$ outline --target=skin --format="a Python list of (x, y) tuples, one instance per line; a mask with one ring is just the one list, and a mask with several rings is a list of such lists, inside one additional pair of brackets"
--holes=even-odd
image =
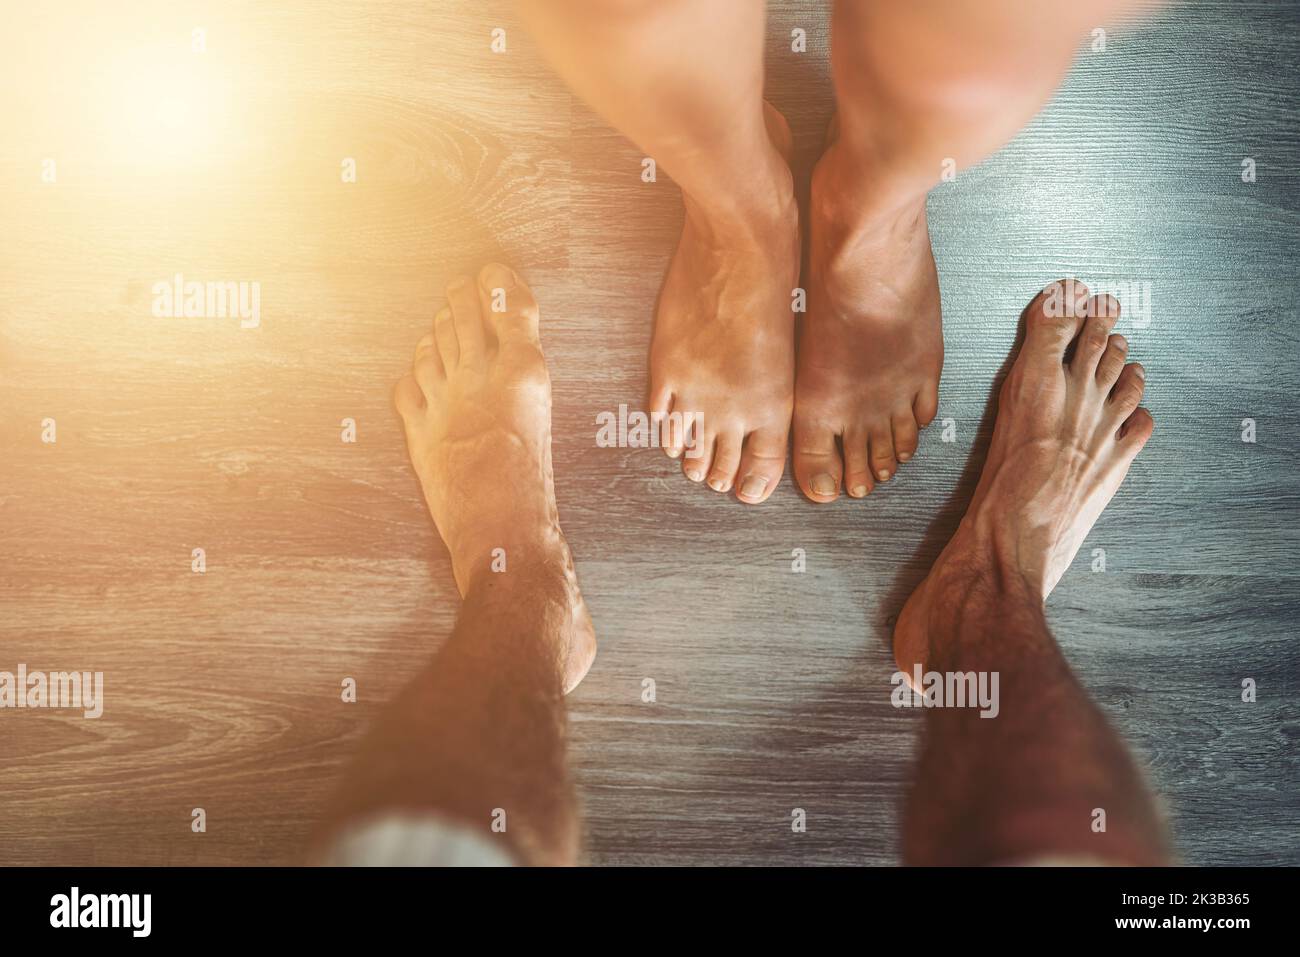
[(943, 350), (939, 283), (926, 218), (926, 195), (940, 180), (946, 161), (957, 176), (1007, 143), (1051, 96), (1068, 69), (1080, 39), (1125, 6), (1116, 0), (1046, 5), (1028, 0), (924, 0), (913, 3), (874, 2), (840, 2), (834, 6), (832, 60), (838, 108), (823, 155), (813, 171), (810, 207), (809, 306), (800, 337), (793, 430), (794, 470), (799, 486), (812, 501), (831, 502), (843, 491), (862, 499), (918, 452), (919, 432), (936, 417)]
[[(723, 494), (735, 488), (744, 500), (761, 501), (775, 488), (785, 465), (787, 439), (794, 392), (794, 325), (790, 292), (797, 284), (798, 236), (793, 207), (786, 212), (788, 220), (771, 228), (752, 229), (725, 219), (712, 218), (688, 202), (682, 235), (661, 289), (651, 345), (649, 412), (659, 418), (673, 411), (694, 413), (702, 424), (689, 455), (684, 455), (679, 440), (664, 443), (669, 457), (681, 457), (685, 476)], [(788, 156), (791, 138), (783, 118), (768, 106), (768, 133), (775, 148)]]
[[(938, 282), (924, 214), (941, 157), (964, 169), (1000, 147), (1041, 107), (1064, 74), (1080, 35), (1124, 6), (1122, 0), (1047, 5), (1026, 0), (868, 0), (835, 4), (834, 74), (840, 113), (812, 182), (807, 312), (796, 344), (790, 297), (799, 275), (800, 239), (785, 121), (762, 98), (763, 11), (748, 0), (527, 0), (522, 5), (542, 46), (577, 92), (651, 155), (682, 189), (685, 224), (659, 298), (650, 358), (649, 411), (698, 414), (700, 455), (682, 455), (685, 435), (665, 444), (689, 477), (753, 504), (770, 497), (782, 473), (792, 419), (795, 480), (814, 502), (867, 494), (915, 453), (918, 433), (936, 414), (942, 351)], [(927, 709), (925, 745), (904, 827), (905, 858), (912, 863), (1000, 863), (1068, 853), (1116, 862), (1161, 863), (1168, 857), (1159, 817), (1123, 745), (1073, 678), (1047, 628), (1041, 607), (1154, 427), (1143, 409), (1141, 366), (1125, 365), (1123, 337), (1108, 336), (1118, 306), (1071, 291), (1064, 313), (1053, 314), (1046, 294), (1028, 308), (1026, 344), (1004, 386), (992, 449), (977, 494), (957, 534), (900, 614), (894, 649), (901, 670), (998, 671), (1002, 712), (990, 722), (969, 709)], [(436, 814), (503, 841), (521, 863), (573, 863), (578, 853), (578, 815), (565, 761), (563, 696), (591, 667), (596, 641), (556, 512), (550, 457), (550, 391), (531, 293), (510, 269), (495, 264), (448, 286), (448, 301), (395, 393), (411, 456), (464, 600), (456, 629), (429, 667), (392, 703), (369, 735), (320, 832), (320, 842), (377, 813), (405, 810)], [(508, 833), (493, 835), (488, 822), (497, 806), (508, 812)], [(493, 550), (505, 549), (508, 572), (491, 572)], [(1097, 808), (1108, 811), (1107, 831), (1089, 827)]]
[[(998, 672), (1001, 710), (992, 721), (961, 707), (927, 709), (923, 753), (904, 824), (904, 859), (917, 864), (989, 864), (1065, 856), (1134, 864), (1166, 864), (1169, 854), (1162, 821), (1122, 743), (1072, 675), (1048, 629), (1042, 606), (1153, 431), (1153, 419), (1140, 405), (1145, 383), (1141, 365), (1126, 362), (1127, 341), (1111, 333), (1120, 305), (1108, 297), (1090, 297), (1081, 285), (1063, 281), (1037, 297), (1025, 312), (1025, 343), (1001, 390), (993, 441), (975, 496), (954, 537), (902, 610), (893, 641), (900, 671)], [(1106, 811), (1106, 831), (1093, 831), (1094, 811)]]
[[(530, 574), (545, 572), (563, 579), (569, 591), (572, 630), (563, 639), (564, 691), (573, 689), (588, 670), (595, 655), (594, 629), (577, 585), (571, 554), (561, 530), (555, 500), (551, 458), (551, 387), (538, 333), (539, 311), (531, 292), (508, 267), (489, 263), (476, 278), (456, 278), (447, 287), (448, 306), (436, 313), (433, 332), (418, 342), (412, 373), (398, 383), (394, 399), (403, 419), (410, 455), (433, 520), (451, 556), (453, 574), (463, 597), (483, 581), (503, 578), (491, 570), (494, 550), (504, 549), (508, 576), (525, 564)], [(494, 290), (499, 290), (504, 312), (493, 311)]]
[(807, 308), (795, 343), (791, 291), (800, 284), (800, 236), (785, 122), (762, 98), (764, 5), (750, 0), (522, 0), (521, 7), (540, 46), (573, 89), (668, 172), (681, 189), (685, 211), (683, 231), (659, 296), (650, 359), (648, 409), (659, 416), (673, 409), (701, 416), (700, 455), (682, 456), (681, 441), (663, 443), (689, 478), (753, 504), (766, 500), (780, 479), (789, 441), (795, 482), (811, 501), (833, 502), (843, 490), (861, 499), (917, 453), (920, 431), (936, 416), (943, 350), (939, 285), (926, 219), (926, 197), (950, 159), (959, 174), (1009, 141), (1050, 97), (1067, 70), (1080, 39), (1130, 5), (1130, 0), (1096, 0), (1067, 4), (1020, 0), (842, 0), (834, 5), (832, 65), (839, 113), (813, 175), (808, 220)]
[[(429, 665), (387, 708), (363, 743), (317, 836), (318, 848), (345, 829), (385, 812), (433, 813), (503, 843), (515, 860), (529, 864), (572, 864), (578, 857), (580, 827), (566, 762), (564, 694), (582, 679), (595, 657), (596, 639), (558, 519), (551, 468), (550, 383), (538, 336), (539, 312), (531, 292), (509, 268), (491, 263), (476, 278), (462, 277), (447, 287), (448, 307), (437, 314), (432, 331), (418, 343), (412, 370), (395, 388), (395, 403), (404, 424), (410, 456), (435, 525), (446, 544), (463, 603), (454, 632)], [(506, 810), (506, 833), (490, 830), (495, 808)], [(505, 571), (493, 572), (493, 549), (506, 549)], [(501, 290), (502, 312), (493, 312), (494, 290)]]
[[(923, 752), (904, 822), (904, 859), (913, 864), (997, 864), (1064, 856), (1112, 863), (1161, 864), (1168, 859), (1162, 823), (1124, 746), (1072, 676), (1046, 626), (1042, 605), (1153, 430), (1152, 418), (1138, 406), (1144, 388), (1140, 365), (1126, 364), (1127, 342), (1111, 333), (1119, 305), (1075, 285), (1054, 284), (1027, 309), (1025, 344), (1003, 387), (992, 446), (976, 495), (957, 533), (904, 608), (894, 638), (899, 668), (1000, 673), (1000, 711), (992, 721), (967, 708), (927, 709)], [(456, 822), (501, 844), (521, 864), (572, 864), (578, 859), (580, 824), (566, 763), (564, 694), (591, 666), (596, 644), (556, 514), (550, 463), (550, 388), (537, 334), (537, 305), (520, 279), (504, 267), (491, 265), (477, 279), (449, 285), (448, 305), (417, 349), (412, 371), (394, 394), (431, 516), (447, 544), (464, 602), (454, 631), (432, 661), (385, 710), (365, 740), (317, 835), (320, 851), (341, 833), (379, 815), (401, 812)], [(508, 547), (507, 572), (491, 572), (491, 549)], [(497, 808), (507, 811), (508, 830), (495, 834), (489, 825)], [(1097, 807), (1108, 814), (1105, 832), (1091, 829)], [(505, 312), (493, 313), (494, 290), (504, 290)]]
[(681, 189), (685, 211), (682, 232), (659, 295), (651, 346), (647, 410), (657, 418), (671, 411), (697, 414), (703, 423), (698, 455), (683, 456), (683, 440), (661, 442), (667, 455), (681, 460), (684, 475), (722, 493), (734, 491), (743, 502), (758, 503), (770, 497), (784, 471), (794, 394), (794, 321), (791, 292), (798, 284), (800, 245), (798, 213), (788, 159), (790, 137), (784, 118), (762, 99), (764, 8), (750, 0), (524, 0), (522, 0), (520, 6), (530, 30), (566, 82), (609, 122), (645, 150)]

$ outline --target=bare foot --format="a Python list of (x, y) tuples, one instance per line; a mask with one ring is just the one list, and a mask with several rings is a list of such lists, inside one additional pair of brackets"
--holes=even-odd
[(1006, 582), (1045, 599), (1067, 569), (1095, 521), (1120, 486), (1130, 466), (1153, 432), (1153, 419), (1140, 405), (1144, 389), (1144, 371), (1138, 363), (1126, 363), (1127, 343), (1122, 335), (1108, 335), (1119, 314), (1119, 303), (1109, 296), (1089, 297), (1086, 288), (1073, 280), (1062, 280), (1038, 295), (1025, 312), (1025, 342), (1000, 392), (995, 431), (976, 493), (955, 535), (903, 609), (893, 636), (898, 667), (909, 674), (917, 663), (923, 666), (943, 635), (929, 631), (929, 610), (953, 584), (997, 587)]
[(551, 387), (538, 335), (539, 309), (530, 291), (508, 267), (490, 263), (476, 279), (461, 276), (446, 287), (449, 306), (436, 314), (433, 332), (419, 340), (412, 371), (397, 384), (394, 400), (404, 422), (409, 453), (437, 528), (449, 551), (457, 587), (464, 597), (504, 563), (505, 575), (555, 575), (565, 583), (572, 626), (556, 656), (563, 669), (565, 693), (577, 685), (590, 667), (596, 652), (594, 629), (579, 590), (570, 552), (560, 528), (553, 486), (551, 455)]
[(797, 209), (788, 161), (790, 134), (782, 116), (767, 104), (766, 113), (772, 148), (764, 163), (769, 180), (753, 193), (762, 198), (761, 208), (723, 213), (685, 195), (686, 214), (682, 234), (661, 291), (651, 344), (649, 411), (657, 418), (673, 413), (700, 417), (699, 434), (678, 435), (662, 444), (671, 457), (681, 456), (684, 474), (723, 494), (734, 488), (742, 502), (759, 503), (773, 492), (784, 470), (794, 388), (794, 361), (792, 295), (797, 282), (800, 256)]
[(836, 140), (832, 123), (831, 142), (814, 171), (811, 196), (808, 309), (800, 330), (793, 425), (793, 467), (797, 484), (815, 502), (833, 502), (842, 487), (856, 499), (868, 495), (878, 481), (888, 480), (917, 450), (918, 434), (936, 415), (943, 349), (938, 280), (928, 233), (924, 196), (899, 205), (871, 193), (872, 182), (860, 163)]

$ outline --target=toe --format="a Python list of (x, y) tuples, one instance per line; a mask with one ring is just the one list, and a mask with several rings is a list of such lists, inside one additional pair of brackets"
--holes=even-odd
[(466, 277), (458, 277), (449, 284), (447, 292), (459, 349), (458, 368), (481, 368), (486, 359), (486, 345), (479, 294), (474, 284)]
[(684, 425), (684, 439), (682, 447), (682, 468), (684, 473), (691, 481), (700, 482), (706, 477), (712, 461), (715, 442), (715, 434), (704, 431), (697, 422)]
[(424, 410), (426, 404), (424, 394), (420, 386), (413, 375), (407, 374), (396, 384), (394, 392), (394, 403), (400, 414), (404, 417), (412, 416)]
[(1114, 334), (1109, 337), (1107, 346), (1098, 364), (1096, 376), (1097, 385), (1108, 392), (1117, 380), (1124, 366), (1127, 352), (1127, 341), (1123, 335)]
[(509, 267), (499, 263), (490, 263), (481, 270), (478, 278), (481, 310), (491, 321), (498, 342), (504, 346), (517, 343), (540, 347), (538, 305), (530, 290)]
[(821, 503), (829, 502), (838, 497), (843, 465), (840, 453), (836, 446), (835, 435), (829, 427), (822, 426), (801, 428), (795, 424), (793, 463), (795, 478), (804, 494), (814, 501)]
[(897, 467), (890, 428), (888, 422), (882, 425), (872, 428), (869, 436), (870, 464), (872, 473), (878, 481), (883, 482), (888, 480), (894, 473)]
[(741, 457), (743, 445), (743, 432), (738, 428), (734, 430), (721, 432), (715, 442), (712, 465), (707, 475), (707, 485), (716, 492), (728, 492), (733, 486)]
[(678, 408), (676, 401), (670, 399), (666, 408), (658, 423), (659, 444), (668, 457), (676, 459), (682, 455), (686, 438), (682, 414)]
[(1119, 315), (1119, 302), (1109, 295), (1091, 297), (1086, 304), (1087, 317), (1074, 346), (1074, 352), (1070, 362), (1071, 374), (1081, 382), (1092, 382), (1096, 376), (1099, 363), (1106, 351), (1109, 343), (1109, 335)]
[(1087, 288), (1076, 280), (1064, 279), (1050, 284), (1031, 302), (1025, 313), (1025, 337), (1023, 353), (1032, 361), (1060, 363), (1086, 317)]
[(1147, 409), (1138, 407), (1125, 421), (1120, 428), (1118, 434), (1118, 441), (1133, 455), (1137, 454), (1150, 438), (1154, 430), (1154, 421)]
[(672, 390), (665, 384), (651, 385), (647, 401), (647, 411), (653, 419), (659, 419), (666, 415), (671, 407), (673, 396)]
[(438, 353), (445, 371), (456, 369), (459, 361), (459, 346), (451, 309), (444, 308), (436, 314), (434, 321), (434, 336)]
[(788, 430), (777, 428), (769, 428), (752, 431), (746, 438), (738, 471), (737, 495), (744, 503), (755, 504), (764, 501), (775, 489), (784, 470), (787, 448)]
[(860, 427), (847, 428), (842, 439), (844, 466), (844, 486), (849, 496), (856, 498), (862, 498), (869, 494), (874, 487), (874, 482), (868, 461), (868, 449), (869, 439), (867, 431)]
[(929, 384), (917, 394), (913, 401), (912, 411), (914, 420), (919, 428), (925, 428), (933, 421), (937, 414), (938, 408), (938, 390), (936, 385)]
[(417, 345), (412, 367), (415, 380), (426, 396), (432, 396), (445, 380), (445, 373), (433, 333), (427, 333)]
[(910, 409), (894, 414), (891, 422), (895, 455), (900, 463), (910, 460), (917, 450), (918, 444), (918, 429), (916, 421)]
[(653, 444), (657, 445), (667, 451), (667, 416), (672, 406), (672, 392), (665, 386), (656, 387), (652, 386), (647, 397), (646, 407), (652, 430)]
[(1128, 418), (1137, 408), (1143, 396), (1145, 383), (1144, 379), (1145, 375), (1144, 370), (1140, 363), (1130, 363), (1124, 367), (1110, 393), (1109, 404), (1112, 419), (1122, 421)]

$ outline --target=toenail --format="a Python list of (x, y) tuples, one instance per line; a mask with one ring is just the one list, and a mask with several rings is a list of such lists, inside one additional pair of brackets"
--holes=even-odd
[(768, 478), (756, 475), (751, 475), (746, 478), (743, 483), (741, 489), (741, 495), (748, 498), (756, 498), (762, 495), (768, 484)]
[(1145, 372), (1143, 367), (1139, 364), (1134, 364), (1134, 371), (1137, 376), (1141, 379), (1145, 379)]
[(691, 481), (698, 482), (703, 479), (703, 474), (698, 471), (687, 471), (687, 476)]
[(851, 495), (858, 498), (865, 497), (868, 491), (867, 487), (861, 484), (853, 487), (851, 490)]
[(900, 462), (904, 462), (908, 461), (911, 457), (911, 452), (898, 452), (898, 458)]
[(811, 485), (814, 492), (821, 495), (830, 495), (835, 493), (836, 489), (836, 484), (833, 478), (828, 474), (822, 474), (817, 476), (812, 480)]
[(483, 287), (489, 291), (499, 288), (503, 290), (508, 291), (514, 288), (516, 281), (514, 271), (499, 263), (491, 263), (484, 268), (480, 276)]
[(726, 490), (727, 483), (725, 479), (719, 478), (714, 478), (709, 480), (708, 485), (715, 491), (721, 492)]
[(879, 470), (878, 476), (880, 481), (887, 481), (891, 474), (888, 470)]

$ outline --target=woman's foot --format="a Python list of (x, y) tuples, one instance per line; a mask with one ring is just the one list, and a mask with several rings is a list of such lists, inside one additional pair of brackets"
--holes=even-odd
[(1091, 527), (1120, 486), (1130, 466), (1153, 432), (1153, 419), (1140, 405), (1144, 388), (1144, 371), (1138, 363), (1126, 363), (1127, 343), (1123, 336), (1109, 334), (1119, 313), (1119, 303), (1109, 296), (1088, 297), (1086, 288), (1070, 279), (1050, 285), (1027, 308), (1024, 344), (1000, 392), (994, 435), (977, 490), (956, 534), (903, 608), (894, 635), (895, 657), (901, 670), (910, 674), (917, 663), (923, 666), (947, 634), (929, 627), (931, 611), (972, 589), (1010, 589), (1045, 600), (1074, 558)]
[(768, 151), (757, 163), (750, 200), (721, 209), (712, 197), (683, 197), (686, 209), (682, 235), (661, 289), (651, 344), (649, 412), (657, 419), (697, 419), (697, 427), (684, 436), (676, 429), (660, 442), (669, 456), (681, 458), (685, 475), (723, 494), (734, 489), (742, 502), (761, 503), (775, 488), (784, 470), (794, 390), (793, 292), (798, 282), (800, 247), (797, 209), (789, 166), (790, 134), (784, 118), (767, 104)]
[(793, 429), (793, 467), (797, 484), (815, 502), (834, 501), (843, 487), (854, 498), (865, 497), (877, 483), (888, 480), (917, 450), (918, 434), (936, 415), (943, 349), (938, 280), (928, 232), (924, 195), (900, 201), (875, 192), (870, 170), (837, 139), (833, 122), (828, 147), (813, 173), (811, 199), (808, 304), (799, 337)]
[(450, 553), (455, 580), (462, 595), (512, 576), (552, 576), (563, 582), (571, 628), (561, 629), (563, 646), (554, 649), (566, 692), (576, 686), (590, 667), (596, 652), (594, 629), (579, 590), (571, 555), (560, 527), (553, 486), (551, 455), (551, 388), (538, 334), (539, 311), (530, 291), (508, 267), (490, 263), (475, 279), (460, 277), (447, 286), (448, 306), (436, 314), (433, 331), (417, 345), (412, 372), (396, 384), (395, 401), (404, 423), (409, 452), (434, 522)]

